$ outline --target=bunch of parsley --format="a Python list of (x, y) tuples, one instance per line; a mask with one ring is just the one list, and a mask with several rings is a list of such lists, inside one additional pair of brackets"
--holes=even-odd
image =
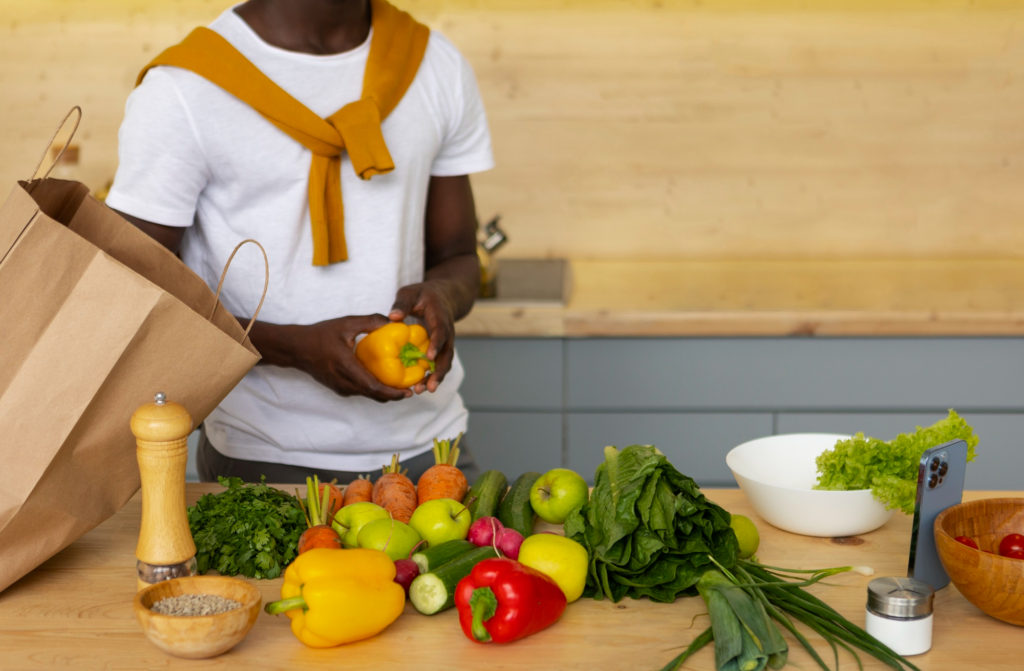
[(871, 489), (874, 496), (890, 509), (899, 509), (908, 514), (913, 514), (916, 493), (919, 462), (924, 450), (957, 439), (963, 439), (968, 445), (967, 461), (973, 460), (978, 439), (973, 430), (954, 410), (950, 409), (947, 417), (928, 427), (917, 427), (914, 433), (900, 434), (890, 441), (867, 437), (861, 432), (848, 439), (838, 441), (834, 447), (818, 456), (816, 460), (818, 475), (816, 489), (838, 490)]
[(242, 575), (259, 579), (277, 578), (297, 554), (298, 538), (307, 526), (304, 514), (296, 497), (267, 485), (262, 477), (260, 483), (245, 484), (237, 477), (219, 477), (218, 482), (227, 489), (222, 492), (205, 494), (187, 511), (190, 528), (197, 550), (197, 570), (201, 575), (212, 569), (223, 575)]

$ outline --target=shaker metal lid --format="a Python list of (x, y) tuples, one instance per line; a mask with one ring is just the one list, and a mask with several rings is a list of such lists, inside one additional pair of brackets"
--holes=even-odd
[(912, 618), (924, 616), (932, 613), (933, 606), (934, 590), (928, 583), (908, 577), (883, 577), (872, 580), (868, 586), (868, 608), (877, 614), (899, 618)]

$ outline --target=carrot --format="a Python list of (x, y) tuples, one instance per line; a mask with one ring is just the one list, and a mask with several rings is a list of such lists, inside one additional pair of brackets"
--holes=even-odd
[(333, 549), (342, 548), (341, 540), (337, 532), (329, 525), (316, 525), (306, 529), (301, 535), (298, 542), (297, 553), (301, 554), (311, 549), (318, 548), (329, 548)]
[(416, 488), (414, 483), (399, 466), (398, 455), (394, 454), (390, 465), (385, 465), (382, 469), (382, 474), (373, 485), (372, 501), (385, 508), (391, 514), (392, 518), (407, 523), (410, 519), (417, 504)]
[(305, 515), (308, 528), (300, 536), (297, 546), (297, 553), (301, 554), (306, 551), (315, 548), (342, 548), (341, 538), (329, 523), (333, 516), (328, 516), (330, 509), (331, 489), (327, 487), (321, 487), (317, 475), (311, 478), (307, 477), (307, 497), (304, 502), (301, 496), (297, 497)]
[(469, 485), (466, 477), (456, 465), (459, 453), (458, 443), (461, 439), (462, 433), (453, 442), (446, 440), (434, 440), (433, 452), (435, 459), (435, 464), (426, 470), (420, 477), (417, 484), (418, 505), (426, 501), (439, 498), (450, 498), (461, 502), (468, 491)]
[(372, 501), (372, 493), (373, 485), (368, 476), (361, 476), (351, 482), (345, 487), (343, 505), (347, 505), (351, 503), (365, 501)]
[(325, 488), (329, 493), (326, 517), (327, 523), (331, 520), (337, 512), (344, 504), (344, 496), (341, 489), (336, 485), (336, 479), (328, 483), (320, 483), (319, 486), (321, 495)]

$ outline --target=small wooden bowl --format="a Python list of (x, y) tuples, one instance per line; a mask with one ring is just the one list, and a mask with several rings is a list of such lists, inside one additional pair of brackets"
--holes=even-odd
[[(224, 653), (243, 640), (254, 624), (259, 614), (262, 598), (258, 589), (244, 580), (225, 576), (192, 576), (171, 579), (150, 585), (137, 593), (134, 600), (134, 612), (148, 639), (162, 650), (174, 656), (197, 659), (213, 657)], [(185, 616), (161, 614), (151, 610), (153, 605), (163, 599), (185, 594), (213, 594), (242, 603), (240, 607), (214, 615)]]
[[(1015, 625), (1024, 626), (1024, 560), (998, 556), (998, 545), (1003, 536), (1009, 533), (1024, 533), (1024, 498), (989, 498), (957, 504), (943, 511), (936, 517), (934, 525), (935, 540), (940, 559), (953, 584), (966, 599), (990, 616)], [(973, 538), (981, 549), (975, 549), (956, 541), (954, 537), (963, 535)]]

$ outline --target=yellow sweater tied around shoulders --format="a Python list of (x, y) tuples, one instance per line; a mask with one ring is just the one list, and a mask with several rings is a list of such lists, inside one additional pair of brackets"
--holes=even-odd
[(361, 98), (346, 105), (326, 119), (322, 119), (272, 81), (215, 31), (201, 27), (194, 30), (180, 43), (165, 50), (150, 62), (138, 75), (136, 86), (150, 69), (157, 66), (174, 66), (189, 70), (205, 78), (252, 107), (281, 130), (312, 151), (308, 191), (313, 243), (313, 264), (320, 266), (346, 260), (348, 256), (344, 232), (344, 213), (341, 192), (341, 155), (346, 150), (356, 174), (366, 180), (395, 168), (382, 134), (381, 122), (397, 105), (415, 77), (429, 38), (430, 29), (384, 0), (371, 0), (372, 38), (363, 80)]

